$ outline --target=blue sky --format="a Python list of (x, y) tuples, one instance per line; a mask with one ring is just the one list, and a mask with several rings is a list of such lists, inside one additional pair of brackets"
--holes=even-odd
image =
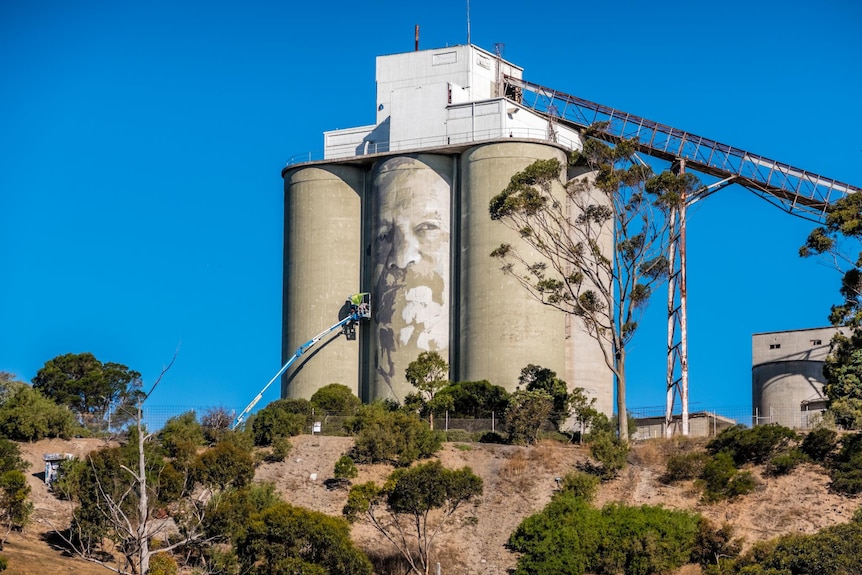
[[(137, 1), (7, 1), (0, 3), (0, 331), (0, 368), (28, 382), (46, 361), (59, 354), (89, 351), (102, 360), (127, 364), (151, 384), (178, 349), (177, 360), (150, 400), (151, 405), (243, 408), (280, 367), (283, 164), (293, 154), (323, 149), (322, 131), (374, 123), (375, 56), (413, 50), (414, 26), (419, 23), (423, 50), (467, 42), (466, 2), (331, 1), (326, 3)], [(634, 1), (575, 3), (551, 0), (530, 11), (524, 2), (471, 1), (471, 42), (486, 49), (504, 42), (504, 57), (523, 67), (528, 80), (858, 186), (862, 184), (862, 118), (856, 109), (862, 99), (862, 4), (852, 0), (699, 3)], [(778, 210), (740, 187), (730, 186), (695, 206), (689, 220), (689, 325), (691, 409), (750, 406), (752, 333), (824, 326), (830, 305), (836, 301), (839, 276), (822, 264), (796, 256), (812, 224)], [(664, 405), (665, 326), (664, 289), (644, 320), (629, 356), (629, 407)], [(261, 405), (279, 397), (274, 385)]]

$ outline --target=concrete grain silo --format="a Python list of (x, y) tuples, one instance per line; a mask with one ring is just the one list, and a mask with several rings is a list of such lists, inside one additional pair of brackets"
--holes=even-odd
[(404, 377), (407, 366), (423, 351), (436, 351), (449, 362), (451, 381), (486, 379), (513, 392), (522, 368), (531, 363), (552, 369), (572, 387), (582, 387), (604, 413), (613, 414), (613, 378), (596, 344), (570, 316), (534, 301), (523, 288), (500, 270), (500, 263), (489, 254), (503, 242), (514, 243), (516, 235), (501, 223), (490, 220), (489, 200), (505, 188), (512, 176), (539, 159), (556, 158), (565, 166), (568, 152), (581, 148), (580, 135), (503, 96), (502, 76), (521, 78), (522, 69), (475, 46), (467, 45), (378, 57), (377, 62), (377, 106), (375, 124), (325, 132), (323, 159), (285, 167), (285, 293), (283, 354), (288, 357), (302, 343), (334, 322), (339, 304), (350, 292), (371, 291), (373, 318), (360, 326), (358, 342), (346, 342), (342, 336), (318, 345), (319, 360), (303, 357), (283, 379), (282, 397), (309, 397), (322, 386), (334, 382), (347, 384), (365, 401), (388, 398), (400, 401), (413, 390)]
[[(360, 283), (361, 229), (361, 201), (365, 175), (362, 169), (345, 165), (330, 164), (298, 168), (285, 173), (285, 209), (283, 319), (282, 355), (285, 361), (298, 347), (324, 329), (338, 321), (339, 308), (347, 296), (358, 291)], [(359, 394), (359, 353), (356, 341), (348, 341), (340, 334), (311, 350), (297, 368), (287, 374), (282, 381), (282, 397), (309, 398), (318, 388), (330, 383), (343, 383)], [(318, 354), (323, 355), (325, 360), (308, 361)]]
[[(566, 166), (566, 152), (554, 145), (506, 141), (472, 147), (462, 156), (462, 200), (460, 246), (459, 349), (458, 372), (461, 380), (486, 380), (513, 390), (522, 368), (531, 363), (555, 370), (561, 378), (566, 378), (566, 363), (565, 314), (532, 299), (516, 279), (501, 272), (499, 259), (490, 257), (491, 252), (503, 243), (518, 242), (517, 234), (505, 226), (490, 219), (488, 206), (491, 199), (507, 186), (512, 176), (537, 160), (557, 159)], [(530, 259), (535, 259), (535, 254), (524, 254)], [(557, 190), (562, 200), (562, 190)]]
[(370, 214), (369, 233), (365, 242), (369, 255), (366, 270), (372, 273), (365, 284), (371, 286), (374, 312), (369, 332), (372, 359), (368, 384), (370, 397), (377, 399), (387, 398), (403, 401), (406, 395), (416, 390), (405, 380), (405, 368), (423, 352), (435, 351), (449, 362), (451, 267), (451, 206), (454, 159), (443, 155), (418, 154), (392, 156), (378, 161), (372, 170), (370, 192), (367, 202)]

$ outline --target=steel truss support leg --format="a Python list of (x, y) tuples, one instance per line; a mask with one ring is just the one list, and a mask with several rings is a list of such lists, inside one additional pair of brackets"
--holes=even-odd
[[(686, 209), (690, 198), (683, 196), (678, 205), (671, 210), (669, 231), (670, 241), (668, 256), (669, 267), (667, 308), (668, 312), (666, 396), (665, 429), (666, 438), (672, 437), (677, 429), (673, 416), (673, 409), (676, 397), (680, 397), (681, 417), (678, 430), (685, 436), (689, 436), (688, 381), (687, 333), (686, 242)], [(678, 174), (685, 173), (685, 160), (678, 160)]]

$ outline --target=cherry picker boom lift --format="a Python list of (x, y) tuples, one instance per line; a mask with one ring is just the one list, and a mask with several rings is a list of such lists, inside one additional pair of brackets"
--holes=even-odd
[(359, 321), (371, 319), (371, 305), (369, 293), (358, 293), (350, 296), (346, 301), (339, 314), (340, 320), (300, 346), (281, 368), (263, 388), (251, 402), (236, 418), (230, 429), (235, 429), (242, 423), (270, 386), (292, 366), (298, 358), (327, 335), (340, 328), (348, 340), (355, 340), (355, 326)]

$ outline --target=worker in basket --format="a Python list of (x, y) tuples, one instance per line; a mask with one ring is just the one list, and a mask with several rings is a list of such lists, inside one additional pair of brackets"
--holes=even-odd
[(358, 293), (350, 296), (348, 301), (350, 305), (351, 313), (356, 313), (361, 317), (368, 317), (370, 313), (369, 305), (370, 295), (369, 293)]

